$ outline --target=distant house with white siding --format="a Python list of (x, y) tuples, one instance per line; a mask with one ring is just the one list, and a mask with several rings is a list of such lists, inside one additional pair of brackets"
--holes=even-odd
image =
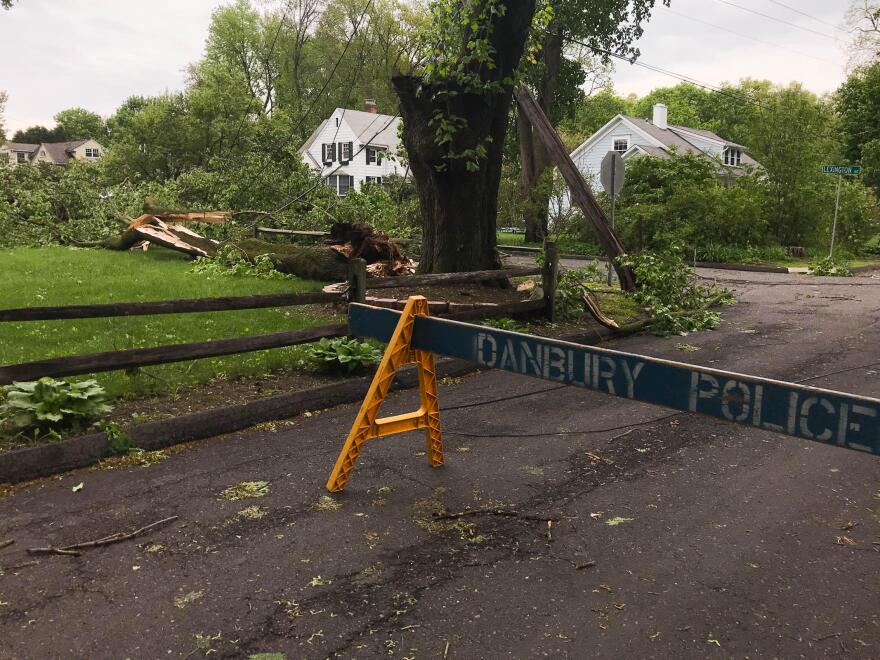
[(304, 162), (322, 174), (327, 185), (335, 189), (337, 195), (345, 195), (351, 189), (360, 190), (365, 183), (381, 184), (386, 176), (406, 173), (392, 157), (397, 151), (399, 143), (398, 130), (400, 118), (378, 113), (375, 102), (367, 100), (364, 111), (338, 108), (312, 134), (300, 150)]
[(624, 160), (641, 156), (650, 156), (669, 159), (675, 154), (695, 154), (718, 160), (723, 166), (722, 172), (736, 177), (744, 174), (747, 167), (759, 167), (758, 163), (747, 154), (744, 147), (723, 138), (709, 131), (668, 124), (668, 110), (664, 104), (656, 104), (653, 110), (652, 121), (625, 115), (617, 115), (572, 152), (571, 157), (587, 180), (597, 182), (602, 160), (610, 150), (621, 154)]
[(63, 166), (71, 160), (79, 160), (93, 163), (102, 157), (104, 149), (101, 144), (91, 139), (64, 142), (35, 144), (8, 142), (0, 144), (0, 163), (6, 162), (12, 166), (24, 163), (46, 163)]

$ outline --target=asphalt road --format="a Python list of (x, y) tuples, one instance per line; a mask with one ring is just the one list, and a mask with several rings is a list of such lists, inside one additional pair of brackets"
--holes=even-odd
[[(880, 459), (588, 392), (492, 371), (441, 386), (447, 466), (429, 469), (420, 433), (370, 443), (335, 511), (322, 499), (324, 482), (358, 407), (345, 406), (285, 423), (193, 444), (153, 466), (77, 472), (30, 487), (0, 500), (0, 540), (16, 540), (0, 556), (0, 658), (241, 658), (260, 653), (284, 653), (287, 658), (356, 657), (441, 658), (772, 658), (880, 658)], [(880, 397), (880, 279), (825, 280), (749, 273), (705, 273), (736, 287), (741, 303), (725, 311), (722, 329), (681, 339), (640, 336), (612, 342), (619, 349)], [(180, 519), (135, 539), (69, 556), (29, 556), (26, 547), (81, 542), (136, 528), (174, 514)], [(268, 481), (268, 495), (236, 502), (221, 498), (222, 490), (243, 481)], [(415, 393), (405, 391), (388, 400), (387, 414), (413, 408)], [(438, 519), (435, 514), (469, 510), (516, 512)], [(675, 348), (684, 341), (698, 351)]]

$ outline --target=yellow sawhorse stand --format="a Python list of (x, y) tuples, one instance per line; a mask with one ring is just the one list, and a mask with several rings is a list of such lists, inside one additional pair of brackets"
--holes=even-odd
[[(427, 316), (429, 312), (428, 301), (424, 296), (412, 296), (408, 300), (362, 405), (327, 483), (327, 489), (331, 492), (343, 492), (363, 446), (368, 440), (425, 428), (428, 460), (432, 467), (443, 466), (443, 450), (434, 353), (411, 349), (411, 343), (416, 316)], [(417, 364), (420, 390), (421, 406), (417, 411), (391, 417), (377, 419), (378, 412), (387, 395), (397, 370), (405, 364)]]

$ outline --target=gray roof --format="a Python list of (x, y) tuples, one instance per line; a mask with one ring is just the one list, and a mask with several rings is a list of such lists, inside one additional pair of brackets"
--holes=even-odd
[(631, 151), (640, 150), (650, 155), (667, 159), (671, 158), (670, 152), (664, 148), (644, 145), (634, 145), (627, 153)]
[(655, 151), (659, 149), (668, 154), (668, 150), (674, 149), (678, 153), (684, 153), (705, 154), (705, 152), (688, 140), (686, 136), (677, 131), (686, 131), (720, 142), (726, 146), (733, 147), (743, 150), (741, 157), (741, 165), (760, 166), (758, 162), (749, 156), (745, 151), (745, 147), (722, 138), (713, 132), (701, 129), (671, 125), (666, 129), (661, 129), (649, 121), (638, 117), (626, 116), (624, 117), (639, 128), (665, 145), (665, 149), (654, 147), (641, 147), (653, 155), (658, 155)]
[(70, 152), (89, 141), (87, 140), (78, 140), (74, 141), (54, 143), (44, 143), (39, 146), (45, 149), (48, 155), (52, 160), (56, 164), (62, 165), (67, 164), (71, 157)]
[(397, 143), (397, 130), (400, 119), (395, 116), (345, 109), (343, 118), (353, 130), (361, 143), (389, 146)]
[(301, 153), (305, 153), (312, 145), (329, 120), (324, 120), (313, 132), (306, 141), (303, 145), (300, 150)]
[[(355, 134), (360, 143), (381, 146), (391, 146), (396, 144), (398, 140), (398, 126), (400, 122), (400, 117), (348, 109), (344, 109), (342, 113), (342, 120), (346, 122)], [(311, 147), (326, 124), (328, 120), (324, 120), (309, 137), (300, 149), (300, 152), (305, 152)]]
[(690, 132), (706, 138), (720, 142), (728, 146), (732, 146), (745, 149), (744, 145), (737, 144), (725, 139), (710, 131), (703, 129), (698, 129), (681, 126), (670, 125), (670, 128), (674, 130), (678, 130)]
[(651, 122), (641, 118), (629, 116), (624, 116), (627, 120), (634, 124), (639, 128), (662, 143), (669, 148), (675, 148), (678, 153), (703, 153), (701, 150), (674, 131), (667, 129), (660, 129)]
[(11, 142), (7, 142), (2, 145), (2, 147), (10, 151), (21, 152), (33, 152), (40, 146), (37, 144), (19, 143)]

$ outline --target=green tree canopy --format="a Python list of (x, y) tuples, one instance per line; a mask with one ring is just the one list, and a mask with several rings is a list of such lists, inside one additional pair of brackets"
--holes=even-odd
[(75, 107), (58, 112), (54, 117), (58, 127), (65, 140), (92, 139), (102, 142), (107, 142), (107, 130), (104, 122), (99, 115), (80, 107)]

